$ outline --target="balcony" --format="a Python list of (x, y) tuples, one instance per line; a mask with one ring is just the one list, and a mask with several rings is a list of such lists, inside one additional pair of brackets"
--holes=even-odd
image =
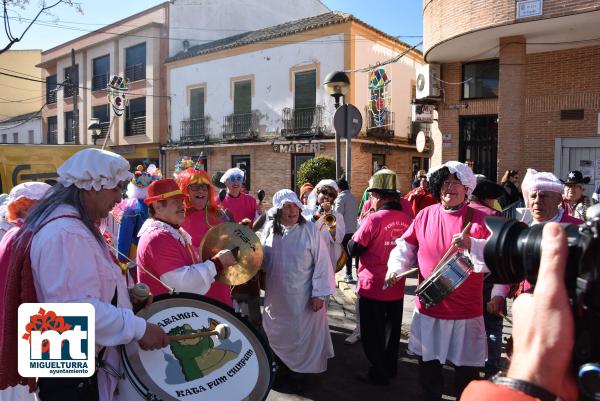
[(142, 63), (138, 64), (127, 66), (125, 70), (125, 75), (128, 82), (132, 82), (146, 79), (146, 63)]
[(146, 131), (146, 115), (140, 116), (136, 116), (138, 117), (132, 115), (130, 118), (126, 119), (125, 124), (125, 136), (145, 135)]
[(364, 115), (366, 116), (366, 135), (370, 137), (385, 138), (390, 138), (394, 137), (394, 129), (395, 113), (387, 111), (380, 116), (376, 117), (371, 111), (368, 106), (367, 108), (366, 106)]
[(180, 143), (189, 144), (207, 143), (206, 129), (207, 118), (198, 118), (196, 119), (192, 119), (182, 120), (180, 123)]
[(78, 87), (79, 83), (77, 81), (73, 82), (72, 82), (68, 80), (64, 84), (64, 97), (67, 98), (71, 97), (75, 94), (78, 94)]
[(94, 91), (106, 89), (108, 85), (108, 80), (109, 78), (107, 73), (103, 74), (101, 74), (93, 76), (92, 81), (92, 90)]
[(283, 108), (283, 124), (282, 135), (285, 137), (309, 137), (322, 135), (324, 127), (323, 118), (324, 106), (316, 106), (312, 108)]
[(258, 131), (259, 115), (255, 112), (244, 114), (232, 114), (224, 117), (223, 126), (223, 135), (224, 139), (230, 141), (252, 139), (258, 137)]
[(47, 90), (46, 95), (46, 102), (49, 104), (53, 104), (57, 102), (57, 91), (56, 87), (53, 89)]

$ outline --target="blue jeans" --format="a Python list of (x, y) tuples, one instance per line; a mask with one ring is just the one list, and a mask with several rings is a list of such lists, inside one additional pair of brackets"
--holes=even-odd
[(501, 317), (484, 312), (484, 321), (486, 332), (488, 351), (488, 356), (484, 370), (486, 377), (490, 377), (497, 373), (500, 369), (500, 364), (502, 349), (502, 338), (503, 320)]

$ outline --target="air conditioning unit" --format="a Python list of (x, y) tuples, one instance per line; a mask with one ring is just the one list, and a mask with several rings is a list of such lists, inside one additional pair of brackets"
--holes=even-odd
[(440, 90), (441, 86), (440, 77), (440, 64), (425, 64), (418, 68), (416, 74), (416, 99), (435, 98), (439, 98), (441, 95)]

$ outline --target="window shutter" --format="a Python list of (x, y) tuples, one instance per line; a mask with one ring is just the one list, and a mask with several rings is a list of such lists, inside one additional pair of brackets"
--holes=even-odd
[(312, 70), (308, 71), (295, 73), (295, 109), (304, 109), (315, 108), (316, 104), (316, 70)]
[(190, 119), (199, 119), (204, 118), (204, 88), (198, 88), (190, 90)]
[(247, 81), (234, 82), (234, 114), (251, 114), (251, 81), (249, 80)]

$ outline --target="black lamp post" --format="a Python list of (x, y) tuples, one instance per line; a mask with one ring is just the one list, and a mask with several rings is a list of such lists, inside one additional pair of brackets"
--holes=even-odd
[[(327, 93), (335, 99), (335, 109), (339, 108), (340, 104), (340, 97), (345, 97), (349, 91), (350, 83), (348, 75), (343, 71), (336, 71), (327, 75), (323, 83), (323, 85)], [(339, 179), (341, 175), (341, 166), (340, 143), (340, 136), (336, 129), (335, 140), (336, 166), (336, 179)]]

